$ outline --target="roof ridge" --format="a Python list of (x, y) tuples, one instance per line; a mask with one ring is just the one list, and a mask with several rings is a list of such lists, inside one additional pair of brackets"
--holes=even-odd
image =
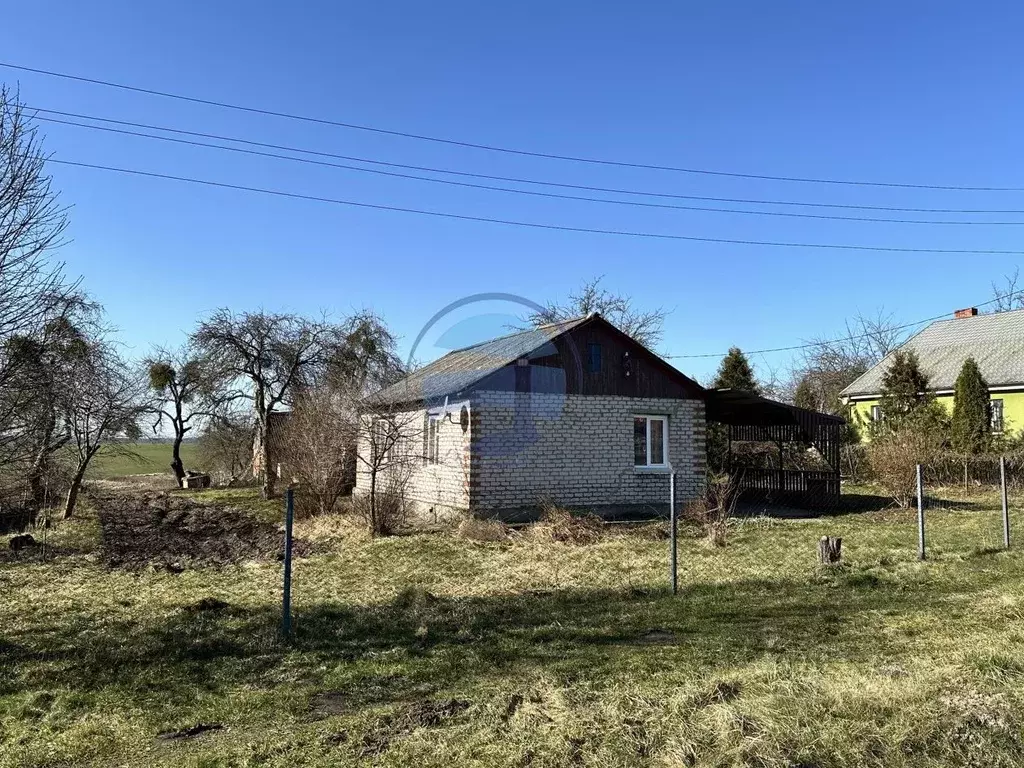
[(541, 330), (548, 329), (577, 322), (590, 317), (590, 315), (583, 315), (568, 319), (555, 321), (526, 328), (506, 334), (483, 340), (467, 346), (450, 350), (446, 355), (469, 350), (490, 343)]

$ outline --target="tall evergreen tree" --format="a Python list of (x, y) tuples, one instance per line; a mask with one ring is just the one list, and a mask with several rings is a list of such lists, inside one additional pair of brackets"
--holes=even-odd
[(882, 378), (882, 394), (880, 403), (885, 419), (893, 421), (910, 415), (929, 399), (928, 389), (929, 379), (920, 369), (918, 358), (913, 351), (897, 350), (892, 356), (891, 361)]
[(746, 391), (757, 394), (760, 390), (750, 362), (744, 353), (737, 347), (732, 347), (722, 360), (712, 384), (712, 388), (728, 388)]
[(981, 373), (976, 361), (969, 357), (964, 363), (955, 384), (955, 401), (951, 426), (951, 437), (953, 446), (957, 451), (968, 454), (976, 454), (985, 451), (989, 445), (990, 431), (989, 396), (988, 386)]

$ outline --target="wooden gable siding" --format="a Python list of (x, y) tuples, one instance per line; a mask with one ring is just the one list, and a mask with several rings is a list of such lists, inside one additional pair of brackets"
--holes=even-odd
[[(702, 397), (700, 387), (680, 374), (630, 338), (604, 323), (590, 322), (573, 329), (531, 353), (528, 368), (515, 361), (484, 378), (473, 388), (482, 390), (519, 391), (589, 395), (604, 395), (689, 399)], [(591, 343), (600, 346), (601, 367), (599, 371), (591, 372), (588, 364)]]

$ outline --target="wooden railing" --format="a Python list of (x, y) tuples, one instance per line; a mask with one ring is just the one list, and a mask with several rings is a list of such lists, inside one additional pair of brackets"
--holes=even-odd
[(838, 503), (840, 491), (840, 479), (835, 473), (826, 471), (765, 469), (757, 468), (742, 468), (734, 471), (739, 486), (747, 496), (767, 497), (776, 500), (816, 507), (830, 507)]

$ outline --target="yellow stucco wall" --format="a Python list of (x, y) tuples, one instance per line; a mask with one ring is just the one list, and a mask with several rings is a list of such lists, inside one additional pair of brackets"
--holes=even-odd
[[(1024, 390), (1009, 392), (990, 392), (990, 399), (1001, 399), (1003, 403), (1004, 434), (1019, 433), (1024, 427)], [(863, 426), (861, 430), (861, 436), (864, 441), (868, 439), (866, 427), (871, 422), (871, 408), (879, 402), (875, 399), (853, 402), (853, 416), (857, 423)], [(951, 394), (937, 395), (936, 399), (951, 415), (954, 407), (954, 396)]]

